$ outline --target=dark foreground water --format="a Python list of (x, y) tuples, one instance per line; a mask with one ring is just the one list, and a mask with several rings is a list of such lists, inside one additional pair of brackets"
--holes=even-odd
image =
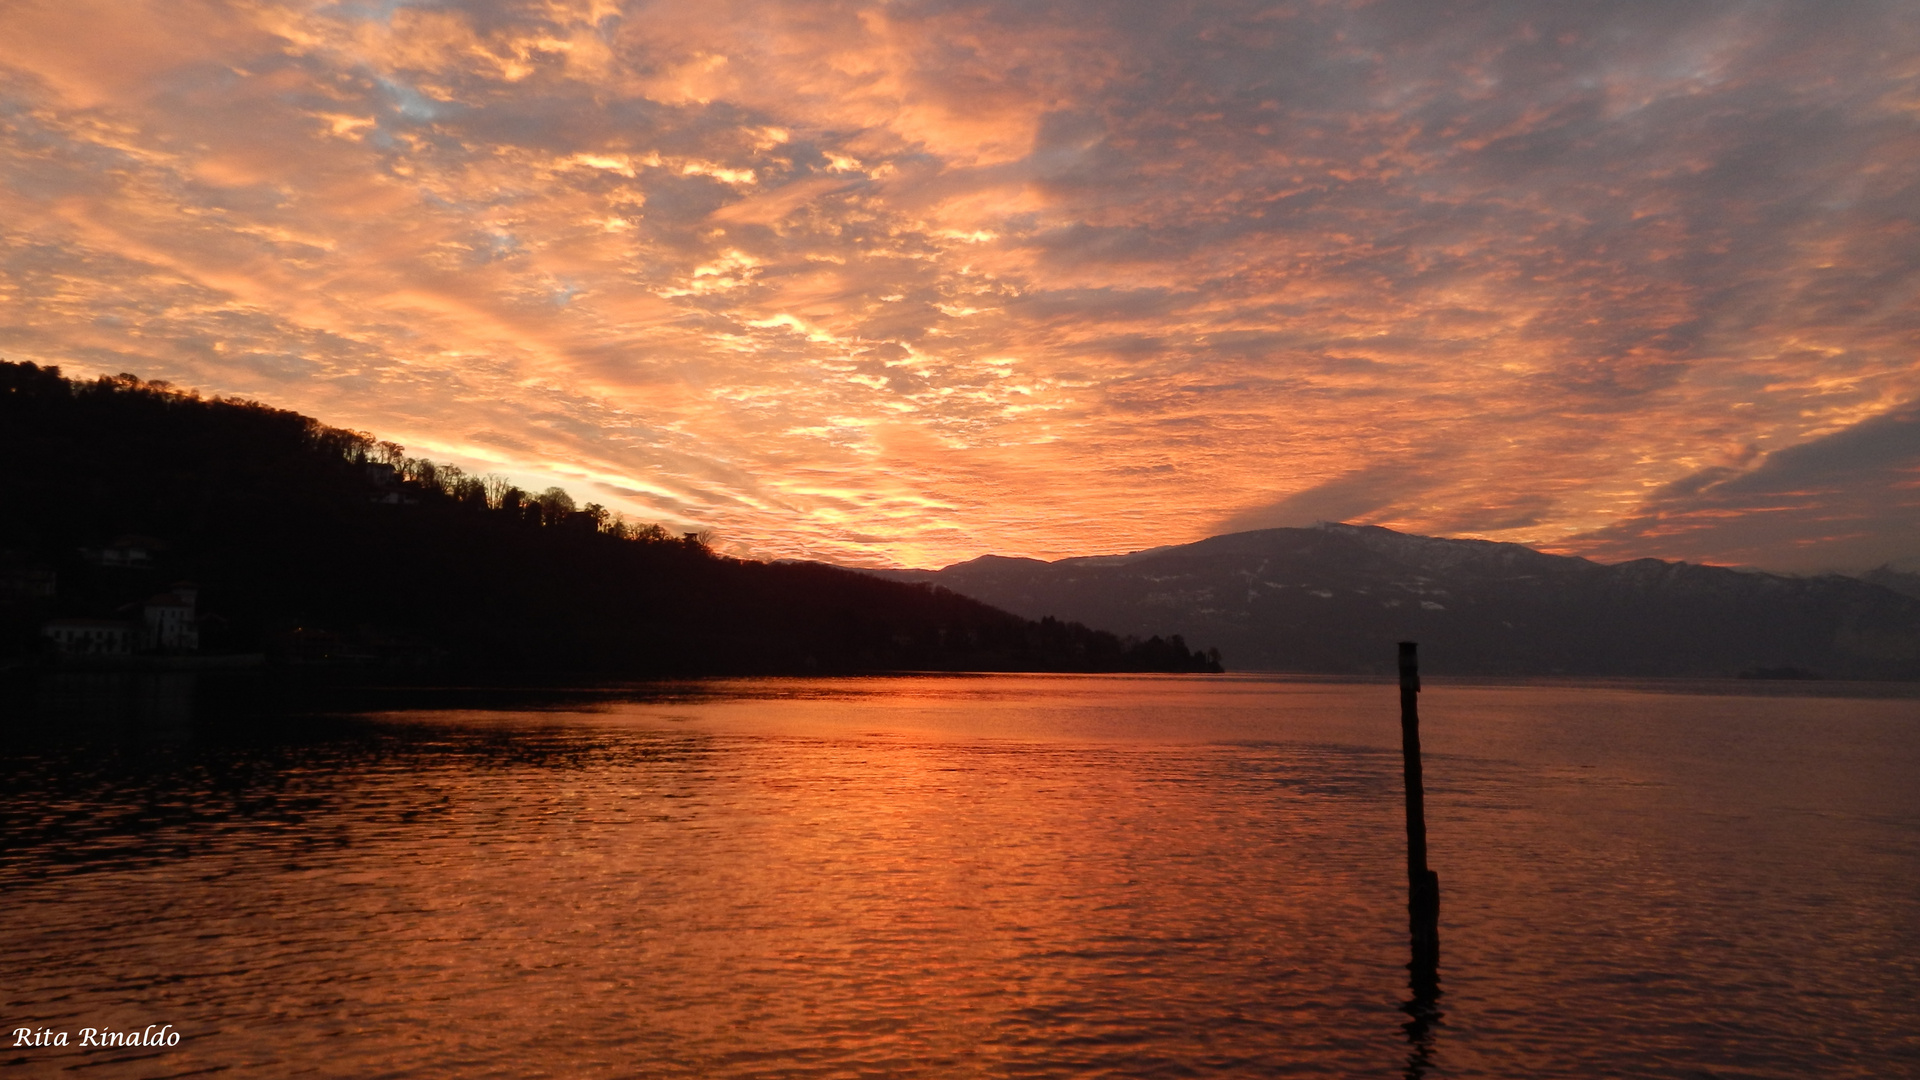
[[(1442, 991), (1436, 1018), (1408, 1004), (1396, 691), (1392, 687), (1224, 678), (997, 677), (711, 683), (632, 701), (197, 724), (163, 702), (116, 723), (14, 719), (0, 754), (0, 1070), (45, 1076), (810, 1077), (1130, 1076), (1897, 1077), (1920, 1075), (1920, 701), (1612, 687), (1430, 685), (1423, 697), (1433, 864), (1442, 878)], [(184, 1037), (170, 1049), (81, 1048), (82, 1031), (169, 1024)], [(68, 1033), (68, 1047), (16, 1046), (16, 1028)]]

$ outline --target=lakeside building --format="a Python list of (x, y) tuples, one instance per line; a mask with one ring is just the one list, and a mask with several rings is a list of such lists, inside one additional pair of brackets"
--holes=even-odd
[(0, 566), (0, 597), (10, 597), (30, 600), (52, 598), (57, 593), (57, 576), (55, 570), (37, 565), (14, 562)]
[(134, 626), (127, 621), (91, 618), (62, 618), (49, 621), (42, 628), (42, 636), (48, 640), (57, 654), (64, 656), (130, 656), (135, 649), (136, 635)]
[(71, 617), (49, 620), (40, 631), (57, 655), (71, 657), (130, 656), (137, 652), (190, 653), (199, 651), (202, 618), (196, 613), (198, 586), (184, 580), (171, 586), (167, 592), (153, 595), (141, 604), (139, 621), (130, 620)]
[(190, 582), (177, 582), (166, 592), (152, 596), (143, 604), (144, 636), (143, 646), (147, 649), (171, 652), (191, 652), (199, 649), (199, 630), (196, 612), (197, 586)]

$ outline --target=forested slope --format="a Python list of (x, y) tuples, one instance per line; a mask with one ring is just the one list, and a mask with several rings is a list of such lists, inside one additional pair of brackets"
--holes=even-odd
[[(1176, 641), (1131, 641), (1056, 620), (1029, 621), (937, 587), (891, 582), (819, 565), (762, 563), (723, 557), (695, 539), (619, 520), (595, 505), (578, 508), (558, 489), (536, 495), (404, 454), (402, 448), (259, 403), (201, 398), (129, 376), (72, 382), (52, 368), (0, 363), (0, 554), (15, 583), (51, 570), (59, 585), (51, 598), (18, 587), (0, 597), (0, 656), (32, 653), (45, 620), (57, 616), (111, 617), (178, 579), (198, 584), (206, 650), (262, 651), (278, 661), (320, 665), (434, 665), (486, 671), (588, 671), (626, 675), (914, 670), (1206, 670), (1213, 664)], [(145, 546), (151, 566), (100, 565), (115, 543)]]

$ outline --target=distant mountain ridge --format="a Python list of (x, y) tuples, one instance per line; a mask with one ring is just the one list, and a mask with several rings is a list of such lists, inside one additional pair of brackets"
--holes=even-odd
[(1350, 674), (1387, 672), (1396, 640), (1421, 641), (1424, 665), (1436, 673), (1685, 676), (1808, 676), (1920, 679), (1920, 599), (1869, 581), (1841, 576), (1797, 577), (1646, 559), (1611, 565), (1540, 552), (1518, 544), (1414, 536), (1376, 527), (1325, 523), (1317, 527), (1259, 530), (1122, 555), (1072, 558), (1055, 562), (987, 556), (937, 570), (866, 571), (893, 580), (936, 584), (1031, 619), (1051, 615), (1137, 636), (1176, 634), (1217, 645), (1228, 669)]

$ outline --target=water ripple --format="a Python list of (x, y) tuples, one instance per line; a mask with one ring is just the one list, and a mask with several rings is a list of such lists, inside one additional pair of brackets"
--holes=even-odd
[(1444, 876), (1443, 994), (1436, 1006), (1408, 1001), (1398, 770), (1389, 698), (1375, 687), (1017, 679), (848, 688), (813, 683), (556, 711), (409, 713), (171, 739), (15, 738), (0, 760), (0, 904), (8, 929), (0, 995), (8, 1029), (174, 1025), (185, 1037), (167, 1050), (8, 1048), (0, 1067), (116, 1078), (189, 1074), (534, 1077), (1896, 1076), (1920, 1073), (1920, 809), (1910, 785), (1920, 719), (1913, 701), (1748, 700), (1587, 689), (1459, 688), (1435, 712), (1429, 743), (1435, 864)]

